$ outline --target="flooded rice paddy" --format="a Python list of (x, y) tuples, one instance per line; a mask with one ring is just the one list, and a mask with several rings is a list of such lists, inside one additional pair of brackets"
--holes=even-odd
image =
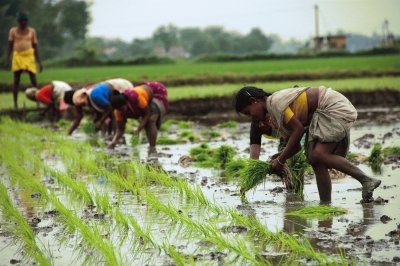
[[(159, 158), (147, 158), (147, 143), (143, 143), (134, 148), (130, 147), (130, 135), (126, 135), (126, 144), (119, 145), (112, 151), (105, 150), (102, 136), (91, 143), (100, 143), (100, 147), (87, 144), (89, 137), (80, 132), (68, 138), (62, 130), (56, 132), (38, 127), (3, 119), (0, 126), (2, 152), (0, 173), (3, 190), (0, 232), (0, 265), (45, 263), (57, 265), (83, 264), (126, 265), (207, 265), (322, 264), (359, 264), (388, 265), (400, 263), (400, 155), (386, 158), (380, 169), (373, 169), (360, 158), (357, 163), (362, 170), (382, 180), (381, 186), (375, 190), (373, 203), (361, 204), (361, 186), (354, 178), (337, 174), (332, 180), (332, 206), (347, 209), (347, 214), (324, 220), (306, 219), (288, 215), (288, 212), (308, 206), (320, 205), (315, 178), (312, 172), (306, 174), (303, 197), (286, 191), (281, 181), (275, 177), (267, 177), (265, 182), (246, 194), (246, 201), (240, 198), (237, 180), (223, 176), (223, 170), (197, 167), (188, 157), (189, 150), (206, 141), (212, 149), (225, 144), (234, 147), (238, 153), (236, 157), (248, 158), (249, 124), (243, 123), (231, 128), (210, 127), (194, 123), (188, 128), (196, 137), (193, 143), (189, 140), (175, 145), (158, 145)], [(361, 121), (352, 129), (350, 151), (367, 156), (376, 142), (385, 147), (400, 146), (400, 122), (396, 119), (373, 124), (370, 120)], [(277, 140), (263, 139), (261, 160), (266, 160), (277, 151)], [(183, 130), (177, 125), (172, 125), (162, 134), (176, 140)], [(205, 137), (204, 131), (216, 131), (221, 135)], [(162, 168), (163, 172), (152, 170), (149, 164)], [(19, 212), (27, 223), (17, 222)]]

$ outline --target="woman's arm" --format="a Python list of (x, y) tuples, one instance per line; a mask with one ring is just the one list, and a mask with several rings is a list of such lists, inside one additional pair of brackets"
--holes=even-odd
[(126, 120), (124, 116), (124, 119), (121, 120), (117, 122), (117, 127), (116, 132), (111, 143), (109, 144), (108, 144), (107, 148), (111, 149), (115, 147), (115, 146), (119, 140), (123, 135), (125, 130), (126, 124)]
[(257, 144), (251, 144), (250, 147), (250, 158), (253, 159), (258, 160), (260, 155), (261, 149), (261, 145)]
[(283, 165), (286, 161), (287, 159), (291, 157), (298, 152), (301, 148), (300, 141), (305, 131), (304, 127), (300, 121), (295, 117), (293, 116), (290, 120), (286, 125), (291, 131), (291, 133), (288, 139), (287, 145), (286, 146), (281, 153), (277, 158), (272, 160), (272, 167), (274, 171), (279, 172), (282, 170)]
[(74, 120), (69, 130), (68, 129), (68, 133), (70, 136), (73, 132), (79, 125), (83, 117), (83, 112), (82, 107), (75, 107), (74, 113)]
[(151, 111), (149, 106), (146, 106), (144, 110), (145, 114), (140, 121), (140, 123), (136, 131), (137, 134), (145, 127), (150, 117)]

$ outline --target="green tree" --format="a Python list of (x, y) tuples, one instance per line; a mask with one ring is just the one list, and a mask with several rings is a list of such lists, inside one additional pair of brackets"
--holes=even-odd
[(177, 27), (171, 24), (170, 24), (166, 26), (162, 26), (158, 28), (157, 28), (153, 34), (153, 40), (162, 44), (165, 49), (167, 53), (169, 52), (171, 47), (177, 44), (179, 39), (178, 35), (179, 31)]

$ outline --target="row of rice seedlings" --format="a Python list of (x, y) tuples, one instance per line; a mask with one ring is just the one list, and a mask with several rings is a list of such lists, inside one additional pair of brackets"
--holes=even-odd
[(294, 211), (288, 212), (287, 215), (303, 217), (304, 218), (315, 219), (324, 220), (322, 219), (327, 219), (340, 215), (346, 214), (347, 210), (342, 208), (336, 207), (331, 207), (324, 205), (320, 205), (318, 206), (307, 206), (301, 209)]
[[(31, 187), (40, 192), (43, 199), (52, 204), (59, 213), (60, 221), (62, 222), (68, 233), (72, 234), (77, 231), (79, 231), (83, 241), (90, 245), (89, 246), (94, 248), (102, 254), (106, 263), (110, 265), (121, 265), (121, 256), (116, 254), (114, 247), (110, 241), (104, 240), (98, 227), (92, 225), (90, 226), (79, 219), (75, 213), (64, 206), (58, 199), (54, 192), (48, 192), (44, 185), (32, 178), (28, 171), (17, 164), (11, 156), (3, 156), (2, 159), (6, 164), (10, 172), (10, 176), (17, 180), (20, 184)], [(91, 259), (88, 255), (85, 260)]]
[[(2, 224), (2, 226), (9, 232), (13, 234), (14, 241), (20, 244), (22, 250), (24, 255), (23, 260), (28, 262), (32, 259), (41, 265), (52, 265), (51, 258), (50, 254), (46, 256), (44, 251), (41, 251), (44, 249), (43, 244), (41, 244), (42, 248), (40, 248), (37, 242), (35, 235), (30, 226), (27, 222), (25, 218), (22, 214), (13, 203), (8, 194), (6, 186), (0, 181), (0, 207), (3, 219), (4, 219), (10, 222), (10, 224)], [(48, 253), (47, 249), (46, 253)]]
[(250, 242), (246, 244), (242, 239), (236, 238), (231, 238), (227, 239), (219, 229), (213, 224), (196, 221), (187, 215), (171, 204), (164, 204), (159, 200), (148, 190), (146, 194), (146, 201), (154, 208), (158, 211), (163, 213), (175, 221), (184, 224), (186, 228), (190, 233), (190, 238), (196, 237), (208, 242), (215, 244), (217, 247), (217, 249), (221, 249), (225, 248), (236, 253), (239, 257), (247, 260), (251, 262), (255, 265), (259, 265), (263, 264), (257, 260), (247, 246), (251, 246)]

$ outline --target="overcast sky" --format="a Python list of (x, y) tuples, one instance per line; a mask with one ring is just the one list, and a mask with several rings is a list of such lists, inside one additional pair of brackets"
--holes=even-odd
[(253, 27), (261, 28), (265, 34), (277, 33), (284, 39), (294, 38), (303, 40), (315, 35), (314, 5), (318, 4), (320, 12), (319, 18), (320, 24), (320, 34), (334, 33), (340, 29), (349, 32), (370, 35), (374, 32), (381, 34), (383, 21), (388, 19), (390, 32), (400, 35), (400, 0), (195, 0), (144, 0), (140, 1), (130, 0), (92, 0), (91, 10), (92, 22), (89, 28), (90, 36), (114, 37), (129, 41), (135, 38), (150, 37), (156, 28), (162, 25), (172, 24), (181, 28), (194, 26), (203, 28), (212, 25), (223, 26), (226, 30), (247, 33)]

